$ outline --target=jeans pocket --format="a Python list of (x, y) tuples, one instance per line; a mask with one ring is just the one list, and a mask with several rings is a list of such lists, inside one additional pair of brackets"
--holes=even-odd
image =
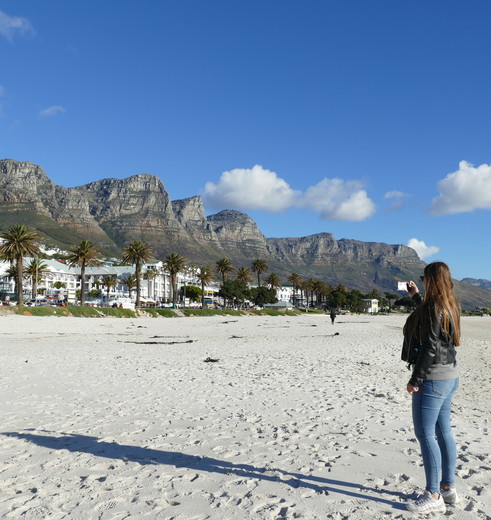
[(455, 380), (437, 380), (428, 382), (431, 383), (431, 390), (434, 395), (438, 397), (446, 397), (453, 389), (455, 384)]

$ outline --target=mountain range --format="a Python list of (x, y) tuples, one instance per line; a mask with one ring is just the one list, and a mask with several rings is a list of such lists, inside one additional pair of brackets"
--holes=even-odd
[(491, 291), (491, 281), (489, 280), (483, 279), (465, 278), (461, 280), (461, 282), (472, 286), (477, 287)]
[[(67, 188), (53, 183), (41, 167), (32, 163), (5, 159), (0, 161), (0, 227), (4, 229), (12, 225), (24, 223), (38, 231), (46, 245), (69, 249), (84, 239), (89, 239), (107, 256), (120, 256), (125, 245), (134, 240), (143, 240), (151, 246), (155, 257), (161, 259), (171, 253), (180, 253), (191, 263), (196, 265), (213, 264), (220, 258), (226, 257), (232, 260), (235, 267), (250, 266), (253, 259), (261, 258), (267, 261), (270, 272), (276, 272), (285, 283), (289, 274), (296, 272), (303, 277), (323, 280), (332, 286), (341, 283), (350, 288), (368, 292), (374, 289), (396, 293), (397, 280), (417, 279), (425, 265), (414, 250), (406, 246), (344, 239), (337, 240), (329, 233), (287, 238), (266, 238), (247, 214), (232, 210), (225, 210), (207, 217), (199, 195), (172, 202), (160, 178), (150, 174), (138, 174), (125, 179), (108, 178), (77, 187)], [(491, 307), (491, 293), (475, 286), (455, 282), (464, 307)]]

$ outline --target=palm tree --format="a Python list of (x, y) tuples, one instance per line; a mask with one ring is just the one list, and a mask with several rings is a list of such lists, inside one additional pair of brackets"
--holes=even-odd
[(240, 267), (237, 271), (236, 278), (237, 280), (242, 281), (248, 284), (249, 284), (252, 279), (251, 273), (249, 269), (246, 267)]
[(137, 283), (136, 278), (134, 274), (132, 274), (122, 279), (121, 282), (128, 287), (129, 296), (131, 299), (131, 295), (133, 290)]
[(141, 270), (142, 264), (147, 262), (154, 257), (149, 245), (145, 242), (137, 240), (125, 246), (123, 254), (123, 261), (135, 265), (136, 288), (137, 292), (135, 305), (137, 308), (141, 306)]
[(316, 297), (316, 304), (322, 303), (321, 302), (324, 289), (325, 283), (319, 280), (314, 280), (312, 286), (312, 301), (314, 293)]
[(23, 303), (23, 260), (24, 256), (35, 256), (39, 253), (38, 240), (40, 238), (36, 231), (31, 231), (25, 224), (10, 227), (7, 231), (0, 234), (0, 238), (4, 240), (0, 247), (0, 253), (10, 259), (15, 259), (17, 270), (17, 281), (16, 288), (18, 305)]
[(329, 301), (332, 293), (334, 289), (333, 288), (333, 287), (328, 284), (324, 282), (322, 282), (322, 293), (325, 298), (326, 306)]
[(186, 260), (185, 258), (176, 253), (172, 253), (168, 255), (164, 261), (164, 269), (168, 271), (170, 275), (171, 279), (172, 293), (172, 300), (175, 307), (177, 300), (177, 277), (178, 273), (184, 270)]
[(258, 287), (260, 287), (260, 275), (268, 271), (268, 267), (266, 261), (262, 259), (257, 259), (252, 262), (251, 269), (252, 271), (257, 273), (258, 281)]
[(12, 252), (8, 253), (0, 253), (0, 260), (4, 261), (8, 261), (12, 266), (15, 262), (15, 257)]
[(205, 285), (209, 284), (213, 279), (214, 275), (212, 266), (206, 265), (200, 269), (199, 273), (196, 275), (201, 284), (201, 292), (202, 290), (201, 299), (201, 308), (204, 309), (205, 291)]
[(381, 300), (381, 298), (382, 298), (380, 293), (377, 289), (373, 289), (370, 293), (367, 294), (367, 298)]
[(85, 271), (87, 266), (94, 266), (100, 264), (100, 254), (92, 243), (88, 240), (82, 240), (79, 245), (79, 246), (69, 252), (67, 261), (69, 266), (79, 266), (81, 269), (81, 305), (85, 305)]
[[(314, 280), (311, 278), (307, 280), (305, 280), (302, 284), (302, 288), (305, 292), (306, 296), (307, 309), (309, 306), (309, 292), (313, 291)], [(311, 303), (313, 303), (313, 292), (312, 293)]]
[(25, 274), (31, 277), (32, 283), (32, 293), (31, 298), (35, 299), (37, 295), (37, 284), (41, 281), (43, 273), (46, 272), (48, 266), (42, 261), (37, 257), (32, 259), (30, 263), (25, 270)]
[(271, 288), (276, 289), (281, 287), (281, 282), (280, 278), (277, 274), (273, 273), (272, 273), (267, 277), (266, 282)]
[(292, 273), (288, 278), (287, 281), (292, 284), (293, 288), (293, 303), (295, 306), (297, 298), (296, 295), (302, 284), (302, 279), (300, 275), (296, 273)]
[(109, 304), (110, 292), (111, 288), (115, 288), (118, 284), (118, 280), (116, 276), (112, 275), (106, 275), (103, 279), (103, 283), (106, 289), (107, 301)]
[(216, 262), (216, 269), (217, 273), (221, 275), (223, 283), (225, 283), (228, 274), (229, 274), (235, 271), (234, 270), (231, 259), (226, 258), (222, 258)]

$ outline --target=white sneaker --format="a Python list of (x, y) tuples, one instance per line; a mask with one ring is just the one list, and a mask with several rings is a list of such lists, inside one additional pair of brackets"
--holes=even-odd
[(460, 499), (455, 488), (456, 487), (453, 487), (446, 490), (441, 489), (440, 492), (443, 499), (444, 503), (452, 505), (460, 502)]
[(406, 509), (412, 512), (419, 513), (441, 512), (443, 513), (447, 510), (441, 494), (438, 499), (434, 499), (429, 491), (425, 491), (424, 494), (419, 497), (414, 501), (406, 503)]

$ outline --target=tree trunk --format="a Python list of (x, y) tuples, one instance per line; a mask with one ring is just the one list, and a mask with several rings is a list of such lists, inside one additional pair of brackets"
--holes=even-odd
[(174, 307), (176, 306), (177, 300), (177, 276), (175, 275), (171, 275), (172, 295), (172, 302)]
[(140, 267), (138, 262), (137, 262), (135, 271), (136, 279), (136, 285), (137, 291), (135, 307), (139, 308), (140, 306), (141, 308), (141, 294), (140, 273)]
[(17, 299), (18, 305), (22, 305), (23, 301), (23, 264), (22, 260), (23, 260), (21, 255), (20, 254), (17, 258), (17, 285), (16, 289), (17, 295)]
[(85, 304), (85, 270), (86, 264), (85, 266), (85, 261), (83, 261), (81, 267), (81, 305), (84, 306)]

